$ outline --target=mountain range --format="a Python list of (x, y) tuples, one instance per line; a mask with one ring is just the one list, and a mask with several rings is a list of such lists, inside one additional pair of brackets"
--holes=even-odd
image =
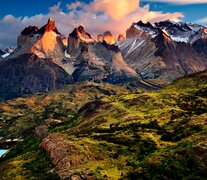
[(0, 153), (2, 149), (7, 151), (0, 159), (0, 176), (2, 180), (19, 179), (60, 179), (83, 180), (108, 179), (118, 180), (123, 179), (206, 179), (207, 175), (207, 76), (207, 28), (193, 23), (175, 22), (168, 20), (152, 24), (140, 21), (133, 23), (126, 31), (126, 36), (120, 34), (116, 39), (110, 31), (102, 32), (93, 38), (82, 25), (77, 27), (66, 38), (58, 30), (53, 19), (49, 18), (47, 23), (42, 27), (33, 26), (25, 27), (17, 38), (17, 47), (0, 50)]
[(47, 24), (40, 28), (36, 26), (30, 26), (25, 28), (18, 37), (17, 42), (17, 48), (12, 51), (9, 48), (8, 51), (0, 63), (0, 98), (3, 100), (21, 96), (27, 94), (31, 94), (39, 92), (48, 92), (63, 87), (67, 84), (85, 81), (104, 82), (114, 84), (130, 84), (137, 87), (143, 87), (149, 89), (156, 89), (171, 82), (180, 77), (193, 73), (202, 71), (207, 68), (207, 28), (199, 25), (190, 23), (174, 22), (168, 20), (153, 24), (140, 21), (132, 24), (126, 32), (126, 39), (123, 35), (119, 35), (117, 42), (109, 31), (98, 35), (94, 38), (81, 26), (77, 27), (69, 35), (67, 40), (58, 30), (53, 19), (49, 18)]

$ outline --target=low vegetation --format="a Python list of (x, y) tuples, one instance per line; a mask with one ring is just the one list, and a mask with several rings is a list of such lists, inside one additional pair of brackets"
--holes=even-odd
[[(60, 136), (62, 139), (62, 143), (70, 147), (68, 150), (62, 149), (68, 159), (70, 166), (56, 166), (52, 164), (51, 154), (46, 152), (39, 146), (41, 142), (31, 131), (24, 140), (16, 145), (1, 161), (0, 167), (1, 177), (11, 177), (15, 170), (15, 177), (20, 176), (26, 178), (42, 179), (43, 176), (56, 179), (58, 175), (63, 178), (69, 178), (76, 177), (84, 179), (186, 179), (206, 179), (207, 173), (207, 73), (204, 72), (199, 74), (182, 78), (163, 89), (150, 92), (138, 92), (134, 93), (127, 91), (122, 87), (116, 86), (111, 87), (107, 85), (91, 85), (93, 88), (89, 86), (77, 85), (73, 87), (70, 92), (67, 88), (60, 91), (54, 92), (49, 95), (38, 95), (31, 97), (18, 99), (1, 104), (1, 115), (3, 118), (1, 122), (1, 134), (7, 136), (13, 132), (22, 133), (24, 128), (28, 127), (32, 128), (44, 122), (45, 119), (56, 119), (62, 122), (48, 126), (48, 132), (49, 136)], [(74, 89), (76, 89), (75, 97), (69, 94), (74, 93)], [(9, 166), (9, 164), (19, 164), (16, 166)], [(22, 129), (17, 131), (19, 125)]]

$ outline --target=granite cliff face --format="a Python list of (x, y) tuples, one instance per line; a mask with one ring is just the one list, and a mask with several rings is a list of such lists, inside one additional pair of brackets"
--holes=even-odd
[(50, 18), (47, 24), (41, 28), (34, 26), (30, 26), (24, 29), (19, 36), (17, 42), (17, 49), (12, 53), (4, 60), (0, 64), (0, 68), (1, 70), (0, 75), (1, 99), (10, 99), (16, 97), (22, 96), (24, 94), (32, 94), (38, 92), (47, 92), (63, 87), (67, 84), (72, 82), (72, 78), (70, 74), (72, 70), (72, 64), (64, 62), (64, 53), (65, 47), (62, 41), (62, 37), (55, 26), (54, 20)]
[(83, 43), (91, 43), (95, 42), (94, 38), (93, 40), (90, 34), (86, 32), (85, 31), (84, 27), (80, 26), (79, 27), (74, 29), (72, 33), (69, 34), (68, 41), (68, 45), (67, 52), (70, 54), (79, 49), (80, 44)]
[(93, 44), (87, 44), (83, 46), (82, 45), (81, 52), (78, 56), (74, 65), (76, 69), (72, 75), (75, 81), (92, 81), (99, 82), (120, 83), (125, 83), (131, 79), (135, 78), (139, 78), (138, 77), (136, 73), (123, 59), (120, 51), (117, 46), (101, 43), (97, 43)]
[(39, 58), (36, 54), (23, 54), (19, 56), (6, 61), (0, 62), (0, 100), (4, 100), (11, 99), (21, 96), (25, 94), (33, 94), (39, 92), (44, 92), (46, 93), (53, 90), (64, 87), (67, 84), (72, 83), (72, 79), (70, 75), (69, 75), (60, 67), (48, 59)]
[(108, 82), (113, 83), (124, 83), (131, 79), (138, 78), (138, 76), (134, 70), (123, 60), (120, 49), (116, 46), (106, 42), (105, 39), (106, 35), (100, 35), (97, 37), (100, 42), (95, 42), (95, 40), (91, 38), (90, 34), (86, 32), (82, 26), (74, 29), (74, 31), (69, 35), (68, 42), (68, 48), (67, 52), (70, 58), (69, 59), (73, 64), (75, 69), (72, 75), (75, 81), (79, 82), (82, 81)]
[(30, 26), (24, 29), (19, 36), (17, 42), (18, 49), (16, 53), (12, 56), (8, 58), (16, 57), (19, 55), (26, 53), (33, 53), (37, 55), (38, 57), (43, 58), (61, 58), (63, 57), (64, 47), (60, 34), (55, 26), (55, 24), (54, 20), (50, 18), (47, 24), (41, 28), (39, 29), (38, 27), (34, 26)]
[(65, 47), (62, 36), (59, 32), (55, 26), (55, 22), (53, 19), (49, 18), (48, 23), (42, 27), (40, 28), (39, 28), (35, 26), (30, 26), (24, 29), (19, 36), (17, 42), (17, 47), (18, 45), (16, 52), (9, 56), (8, 58), (13, 58), (17, 57), (22, 54), (31, 53), (36, 55), (40, 58), (44, 58), (48, 59), (59, 66), (63, 68), (68, 74), (72, 73), (73, 69), (71, 64), (64, 61), (65, 57), (64, 55)]

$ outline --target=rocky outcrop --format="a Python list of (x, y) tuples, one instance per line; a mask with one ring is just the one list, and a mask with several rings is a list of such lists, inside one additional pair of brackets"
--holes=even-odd
[(39, 125), (41, 126), (37, 126), (35, 129), (35, 133), (38, 138), (42, 139), (46, 138), (48, 134), (48, 130), (47, 126), (43, 125)]
[(118, 37), (118, 41), (121, 41), (125, 39), (124, 35), (120, 34)]
[(58, 173), (61, 178), (62, 179), (66, 179), (68, 178), (73, 179), (82, 178), (86, 179), (87, 174), (83, 174), (79, 176), (75, 174), (76, 170), (76, 167), (87, 162), (90, 159), (96, 161), (97, 156), (92, 154), (90, 151), (84, 151), (83, 147), (79, 147), (78, 145), (74, 145), (73, 143), (67, 142), (59, 135), (55, 134), (50, 134), (50, 135), (43, 139), (42, 144), (41, 142), (41, 147), (46, 150), (47, 154), (50, 156), (51, 162), (55, 165), (57, 173)]

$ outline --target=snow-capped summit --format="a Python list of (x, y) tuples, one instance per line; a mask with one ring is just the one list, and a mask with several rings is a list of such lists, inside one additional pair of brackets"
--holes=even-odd
[(172, 21), (168, 20), (164, 21), (163, 21), (155, 23), (155, 27), (161, 29), (169, 34), (169, 35), (173, 41), (179, 42), (183, 42), (188, 43), (192, 42), (192, 38), (201, 28), (201, 26), (196, 24), (191, 23), (177, 22)]
[(153, 24), (149, 23), (150, 22), (144, 23), (141, 21), (132, 24), (132, 25), (127, 31), (127, 37), (129, 38), (137, 36), (142, 37), (148, 37), (153, 38), (157, 37), (160, 33), (163, 33), (172, 39), (173, 41), (178, 42), (191, 43), (191, 44), (197, 40), (197, 39), (207, 35), (205, 34), (207, 34), (205, 30), (206, 28), (200, 25), (198, 25), (193, 23), (175, 22), (170, 20), (166, 20), (166, 21), (157, 22)]
[(144, 79), (157, 79), (166, 81), (170, 81), (174, 80), (179, 77), (192, 73), (204, 70), (207, 68), (206, 59), (207, 61), (207, 28), (192, 23), (174, 22), (168, 20), (152, 24), (150, 23), (143, 23), (141, 20), (137, 23), (133, 23), (130, 28), (126, 32), (126, 39), (122, 41), (117, 42), (118, 47), (121, 49), (123, 56), (126, 61), (132, 68), (136, 69), (137, 73)]
[(159, 34), (158, 29), (154, 28), (152, 24), (148, 22), (149, 23), (144, 23), (141, 21), (140, 21), (136, 23), (133, 23), (131, 27), (126, 31), (126, 37), (128, 38), (132, 38), (137, 36), (147, 38), (145, 37), (153, 38), (157, 36)]

